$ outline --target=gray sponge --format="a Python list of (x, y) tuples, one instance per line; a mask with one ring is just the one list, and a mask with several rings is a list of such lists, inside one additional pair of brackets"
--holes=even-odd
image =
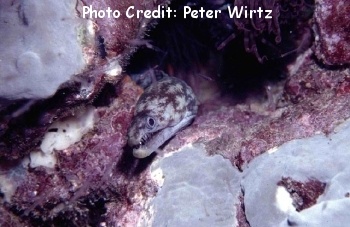
[(54, 94), (59, 86), (70, 79), (72, 75), (81, 71), (84, 66), (83, 53), (77, 37), (77, 30), (80, 23), (75, 15), (75, 1), (65, 0), (41, 0), (27, 0), (23, 1), (19, 0), (5, 0), (0, 2), (0, 97), (8, 99), (37, 99), (49, 97)]
[[(350, 222), (350, 217), (349, 213), (350, 205), (349, 197), (350, 191), (350, 169), (349, 165), (350, 155), (350, 119), (337, 128), (335, 133), (328, 136), (322, 135), (317, 135), (309, 138), (296, 140), (291, 141), (281, 146), (274, 152), (270, 154), (268, 152), (254, 159), (243, 172), (243, 178), (242, 183), (245, 193), (244, 197), (246, 216), (251, 226), (267, 227), (274, 226), (300, 226), (315, 227), (322, 226), (324, 227), (345, 226)], [(290, 196), (287, 192), (281, 193), (284, 189), (278, 186), (278, 182), (284, 177), (288, 177), (300, 182), (307, 182), (312, 179), (326, 183), (325, 191), (317, 199), (316, 203), (304, 210), (298, 211), (294, 207)]]
[(152, 226), (174, 226), (178, 227), (185, 226), (199, 226), (203, 227), (222, 226), (237, 226), (236, 211), (236, 206), (239, 202), (238, 197), (240, 193), (240, 173), (233, 167), (229, 161), (218, 155), (208, 157), (203, 148), (189, 146), (184, 148), (179, 152), (162, 159), (157, 163), (152, 165), (152, 172), (161, 171), (164, 178), (164, 183), (160, 191), (152, 202), (149, 210), (154, 210)]

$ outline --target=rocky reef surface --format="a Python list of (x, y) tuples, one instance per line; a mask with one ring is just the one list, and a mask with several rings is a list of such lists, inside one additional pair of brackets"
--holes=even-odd
[(316, 30), (315, 35), (316, 33), (315, 52), (316, 56), (324, 63), (330, 65), (341, 65), (350, 63), (349, 48), (349, 26), (348, 13), (350, 9), (350, 4), (346, 1), (338, 1), (320, 0), (316, 0), (315, 19), (315, 24), (314, 29)]
[[(127, 145), (127, 130), (130, 124), (137, 99), (143, 91), (122, 69), (136, 46), (142, 44), (146, 25), (153, 22), (127, 19), (85, 21), (78, 15), (82, 6), (91, 4), (97, 8), (111, 7), (123, 9), (132, 4), (144, 9), (154, 9), (160, 2), (151, 1), (127, 3), (123, 1), (79, 1), (77, 5), (62, 0), (62, 16), (72, 23), (71, 27), (79, 27), (83, 35), (79, 36), (69, 29), (67, 33), (78, 36), (70, 48), (83, 63), (64, 72), (65, 77), (47, 91), (34, 88), (46, 79), (33, 77), (31, 83), (20, 82), (21, 86), (14, 90), (10, 72), (28, 67), (29, 75), (37, 75), (38, 61), (51, 59), (40, 55), (47, 50), (53, 51), (52, 65), (44, 70), (51, 71), (68, 58), (64, 57), (69, 45), (59, 48), (65, 37), (47, 47), (36, 44), (38, 38), (30, 34), (27, 43), (36, 54), (20, 53), (23, 47), (8, 44), (11, 58), (18, 57), (16, 65), (7, 64), (8, 70), (2, 71), (0, 78), (4, 80), (0, 103), (0, 226), (166, 226), (321, 226), (342, 226), (349, 221), (349, 169), (346, 162), (349, 158), (350, 81), (349, 56), (350, 18), (348, 1), (315, 0), (315, 14), (309, 22), (315, 39), (306, 51), (297, 51), (297, 58), (286, 66), (286, 78), (277, 82), (264, 82), (260, 91), (253, 90), (244, 100), (238, 100), (230, 94), (218, 94), (219, 87), (209, 88), (213, 81), (193, 89), (201, 98), (199, 113), (193, 124), (180, 132), (165, 145), (162, 154), (154, 154), (145, 159), (135, 159)], [(30, 25), (43, 30), (47, 24), (37, 25), (35, 2), (29, 1), (24, 5), (19, 1), (0, 3), (0, 12), (20, 6), (18, 36), (27, 37)], [(191, 85), (208, 80), (199, 75), (187, 79)], [(0, 30), (8, 29), (4, 15), (0, 14)], [(1, 41), (0, 50), (7, 46)], [(31, 86), (29, 91), (23, 86)], [(244, 4), (237, 0), (236, 5)], [(296, 1), (301, 4), (307, 1)]]

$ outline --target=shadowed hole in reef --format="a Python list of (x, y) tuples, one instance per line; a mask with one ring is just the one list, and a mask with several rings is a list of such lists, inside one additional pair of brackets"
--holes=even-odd
[[(313, 38), (308, 21), (312, 18), (314, 7), (314, 1), (312, 0), (295, 1), (276, 0), (271, 2), (284, 14), (273, 13), (273, 16), (278, 17), (278, 40), (276, 34), (268, 30), (267, 19), (258, 21), (262, 24), (261, 31), (245, 20), (242, 22), (248, 33), (238, 26), (240, 22), (223, 15), (228, 14), (223, 10), (218, 19), (196, 18), (182, 18), (183, 6), (190, 5), (193, 10), (202, 7), (207, 10), (223, 9), (229, 5), (234, 6), (236, 1), (212, 1), (208, 0), (199, 2), (176, 0), (170, 4), (171, 9), (177, 10), (178, 17), (174, 18), (166, 18), (159, 20), (157, 25), (151, 28), (145, 38), (148, 44), (140, 47), (132, 57), (126, 70), (130, 74), (135, 74), (155, 67), (166, 72), (171, 75), (179, 77), (183, 79), (192, 86), (196, 86), (196, 82), (190, 83), (189, 75), (195, 74), (197, 78), (209, 78), (217, 83), (222, 94), (229, 94), (243, 99), (252, 93), (261, 95), (264, 91), (264, 86), (267, 82), (273, 84), (284, 79), (289, 75), (285, 67), (295, 60), (297, 56), (311, 46)], [(250, 53), (246, 52), (248, 43), (257, 47), (255, 52), (251, 49)], [(257, 7), (263, 4), (258, 1)]]
[(99, 93), (94, 99), (92, 104), (96, 107), (109, 106), (110, 104), (117, 95), (117, 90), (115, 85), (110, 83), (106, 83)]

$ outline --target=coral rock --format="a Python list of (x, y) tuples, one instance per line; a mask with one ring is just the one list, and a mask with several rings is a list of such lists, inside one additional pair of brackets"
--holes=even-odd
[(328, 65), (341, 65), (350, 63), (350, 2), (346, 0), (318, 0), (316, 5), (315, 16), (315, 27), (316, 39), (315, 52), (317, 57), (324, 63)]

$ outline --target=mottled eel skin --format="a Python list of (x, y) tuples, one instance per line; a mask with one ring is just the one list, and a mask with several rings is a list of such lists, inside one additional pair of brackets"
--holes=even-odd
[(144, 93), (140, 97), (136, 105), (134, 116), (128, 131), (128, 145), (133, 148), (133, 155), (137, 158), (145, 158), (155, 151), (158, 151), (158, 148), (173, 136), (179, 131), (190, 124), (196, 116), (198, 108), (198, 103), (192, 89), (183, 81), (177, 78), (169, 76), (164, 76), (163, 78), (153, 83), (145, 89)]

